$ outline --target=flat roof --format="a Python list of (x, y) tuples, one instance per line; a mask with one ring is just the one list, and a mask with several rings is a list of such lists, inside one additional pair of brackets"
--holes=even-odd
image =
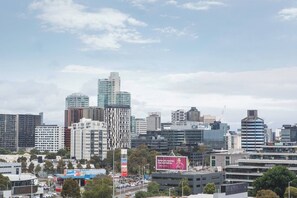
[(14, 174), (3, 174), (3, 176), (5, 176), (9, 178), (11, 182), (12, 181), (17, 181), (26, 180), (30, 180), (37, 179), (37, 177), (35, 175), (31, 174), (22, 174), (18, 175)]

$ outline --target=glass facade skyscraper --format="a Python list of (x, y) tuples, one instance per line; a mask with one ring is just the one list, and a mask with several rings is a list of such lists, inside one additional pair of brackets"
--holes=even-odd
[(89, 97), (86, 95), (84, 95), (80, 93), (74, 93), (66, 97), (66, 109), (71, 108), (84, 108), (89, 107)]

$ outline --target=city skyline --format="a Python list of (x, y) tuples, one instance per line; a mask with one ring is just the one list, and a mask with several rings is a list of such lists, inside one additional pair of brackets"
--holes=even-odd
[(162, 122), (170, 121), (171, 111), (182, 109), (188, 110), (194, 105), (202, 114), (210, 114), (221, 118), (221, 112), (226, 108), (222, 120), (230, 125), (232, 130), (240, 129), (240, 120), (244, 118), (248, 109), (257, 109), (269, 128), (279, 128), (284, 124), (296, 124), (297, 108), (297, 80), (295, 76), (297, 72), (296, 55), (297, 3), (287, 0), (242, 1), (228, 0), (189, 0), (185, 1), (165, 0), (116, 0), (106, 1), (58, 0), (32, 1), (28, 0), (20, 1), (2, 1), (0, 24), (2, 25), (0, 54), (1, 74), (0, 89), (2, 93), (0, 97), (2, 113), (33, 113), (44, 112), (45, 123), (63, 125), (63, 116), (65, 97), (73, 93), (80, 92), (90, 97), (90, 106), (97, 106), (97, 80), (106, 77), (113, 71), (120, 73), (122, 89), (131, 93), (132, 115), (144, 118), (148, 112), (162, 111)]

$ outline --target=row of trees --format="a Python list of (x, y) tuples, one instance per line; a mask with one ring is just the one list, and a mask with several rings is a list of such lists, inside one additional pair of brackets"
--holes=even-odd
[[(265, 172), (262, 176), (256, 179), (253, 184), (254, 188), (253, 192), (251, 193), (258, 198), (287, 198), (288, 196), (288, 192), (290, 191), (291, 198), (297, 198), (297, 181), (296, 174), (285, 167), (281, 166), (274, 166), (274, 167)], [(288, 187), (289, 181), (291, 186), (289, 189)]]

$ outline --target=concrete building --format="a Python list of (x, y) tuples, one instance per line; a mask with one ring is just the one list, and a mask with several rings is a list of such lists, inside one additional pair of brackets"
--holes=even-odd
[(57, 153), (56, 152), (61, 149), (64, 149), (64, 127), (62, 127), (55, 125), (44, 125), (40, 126), (37, 126), (35, 129), (35, 148), (40, 151), (42, 152), (46, 151), (53, 152)]
[(201, 118), (201, 120), (203, 123), (210, 124), (215, 122), (216, 121), (216, 117), (211, 115), (203, 115)]
[(258, 117), (258, 113), (257, 110), (248, 110), (247, 113), (247, 117), (241, 120), (241, 141), (242, 149), (244, 149), (249, 152), (255, 151), (265, 144), (265, 134), (264, 136), (265, 130), (265, 126), (264, 121), (262, 118)]
[(88, 119), (82, 118), (79, 123), (73, 123), (71, 129), (71, 157), (74, 157), (79, 160), (80, 159), (85, 159), (90, 160), (92, 156), (98, 156), (100, 160), (102, 160), (106, 158), (107, 154), (107, 127), (105, 123), (106, 122), (94, 121), (90, 120), (92, 119)]
[(297, 125), (283, 125), (282, 129), (281, 127), (280, 136), (280, 141), (283, 142), (297, 142)]
[(273, 145), (262, 145), (257, 152), (250, 152), (248, 159), (237, 159), (237, 165), (232, 165), (226, 166), (225, 170), (226, 174), (226, 180), (229, 180), (231, 182), (245, 182), (249, 183), (249, 189), (252, 189), (252, 183), (259, 177), (263, 175), (263, 173), (274, 166), (279, 165), (287, 167), (290, 170), (297, 173), (297, 167), (296, 169), (297, 159), (297, 145), (290, 143), (276, 143)]
[(141, 145), (146, 145), (150, 150), (154, 150), (161, 154), (165, 155), (168, 154), (169, 150), (168, 144), (168, 140), (158, 135), (156, 136), (152, 136), (148, 134), (141, 134), (136, 138), (131, 140), (131, 148), (136, 148)]
[(79, 93), (74, 93), (66, 97), (65, 102), (65, 109), (72, 108), (84, 108), (89, 107), (89, 97), (86, 95)]
[(189, 185), (192, 190), (192, 194), (196, 194), (201, 193), (203, 192), (203, 188), (209, 183), (213, 183), (215, 184), (217, 188), (224, 182), (224, 174), (225, 173), (221, 172), (201, 171), (199, 172), (158, 172), (152, 173), (152, 181), (156, 182), (161, 185), (160, 186), (160, 190), (167, 191), (170, 189), (168, 188), (174, 188), (178, 189), (180, 183), (183, 178), (187, 178), (189, 183)]
[(65, 134), (64, 138), (65, 144), (65, 148), (67, 148), (69, 149), (71, 144), (70, 141), (70, 133), (71, 131), (69, 127), (71, 127), (73, 123), (77, 123), (81, 120), (79, 119), (85, 118), (90, 119), (96, 121), (104, 121), (104, 109), (96, 107), (88, 107), (84, 108), (69, 108), (65, 110), (64, 124), (65, 130), (64, 134)]
[(230, 149), (237, 150), (241, 149), (241, 133), (237, 133), (233, 131), (228, 131), (225, 136), (226, 140), (225, 139), (226, 144), (225, 149), (229, 150)]
[(14, 163), (0, 162), (0, 174), (14, 174), (18, 175), (21, 174), (21, 163)]
[(200, 116), (200, 111), (198, 111), (196, 107), (191, 107), (191, 108), (186, 114), (188, 122), (189, 121), (195, 121), (197, 122), (201, 121)]
[(186, 110), (180, 109), (179, 110), (173, 111), (171, 113), (171, 123), (182, 122), (186, 121), (187, 119), (187, 115), (185, 111)]
[(249, 156), (250, 155), (242, 150), (217, 150), (210, 154), (210, 166), (214, 168), (218, 168), (219, 171), (223, 171), (224, 170), (226, 166), (238, 164), (237, 161), (240, 159), (247, 159)]
[(136, 134), (138, 135), (142, 134), (146, 134), (147, 132), (147, 123), (146, 119), (142, 118), (137, 118), (135, 119), (136, 129)]
[(147, 130), (150, 131), (154, 131), (161, 130), (161, 113), (159, 112), (150, 112), (147, 118), (146, 117), (147, 125)]
[(108, 105), (105, 109), (105, 121), (107, 125), (107, 146), (108, 150), (110, 150), (114, 148), (131, 148), (131, 133), (130, 128), (131, 130), (130, 123), (131, 113), (130, 106)]

